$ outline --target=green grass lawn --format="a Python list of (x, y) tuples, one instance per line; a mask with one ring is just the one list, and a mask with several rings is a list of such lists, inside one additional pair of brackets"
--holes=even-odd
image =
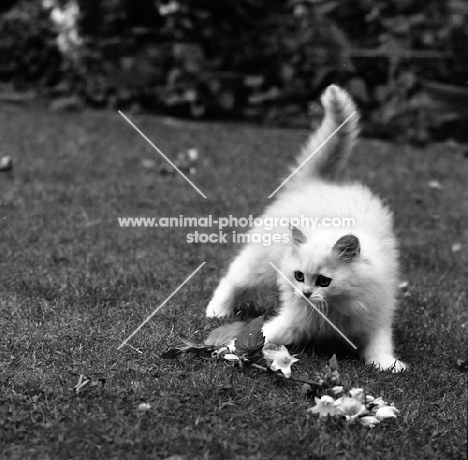
[[(15, 157), (14, 177), (0, 172), (0, 325), (0, 457), (11, 459), (99, 459), (139, 458), (163, 459), (178, 455), (182, 459), (467, 459), (467, 375), (457, 368), (456, 359), (466, 351), (468, 331), (468, 160), (456, 146), (442, 145), (422, 149), (362, 140), (352, 160), (349, 177), (367, 183), (395, 209), (396, 230), (401, 246), (402, 279), (409, 282), (408, 296), (402, 296), (395, 324), (396, 352), (411, 368), (400, 375), (377, 372), (346, 352), (337, 355), (344, 380), (394, 404), (401, 412), (397, 419), (384, 421), (374, 429), (346, 425), (338, 420), (321, 421), (306, 411), (314, 402), (301, 396), (301, 385), (251, 369), (239, 369), (213, 359), (185, 355), (175, 360), (160, 359), (160, 354), (176, 343), (180, 334), (202, 341), (214, 324), (203, 317), (207, 302), (238, 244), (187, 244), (185, 228), (119, 228), (118, 216), (242, 216), (259, 213), (308, 134), (304, 131), (262, 129), (236, 124), (198, 123), (131, 115), (131, 119), (170, 159), (186, 148), (197, 147), (201, 157), (196, 175), (189, 176), (208, 198), (204, 199), (178, 175), (160, 175), (157, 168), (165, 162), (119, 114), (97, 113), (68, 114), (3, 107), (0, 111), (0, 154)], [(296, 376), (311, 374), (322, 367), (336, 350), (301, 350), (293, 369)], [(129, 343), (133, 346), (117, 350), (119, 344), (203, 262), (207, 264)], [(81, 373), (101, 382), (76, 394), (74, 388)], [(152, 407), (145, 415), (136, 409), (141, 402), (148, 402)], [(142, 159), (156, 159), (156, 169), (142, 166)], [(433, 180), (440, 182), (440, 188), (427, 186)], [(455, 243), (463, 244), (460, 251), (451, 250)]]

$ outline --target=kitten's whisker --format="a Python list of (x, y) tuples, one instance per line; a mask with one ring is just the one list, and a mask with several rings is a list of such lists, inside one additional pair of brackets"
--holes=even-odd
[(313, 299), (314, 297), (318, 299), (323, 306), (323, 310), (327, 311), (326, 312), (325, 314), (328, 314), (328, 302), (324, 299), (322, 295), (318, 293), (316, 293), (315, 295), (314, 293)]
[[(307, 310), (307, 320), (310, 320), (311, 322), (316, 320), (317, 312), (315, 309), (311, 308)], [(315, 307), (315, 308), (320, 309), (320, 307), (315, 304), (317, 303), (312, 302), (312, 299), (311, 302)]]
[[(323, 314), (323, 315), (328, 316), (329, 308), (328, 309), (328, 304), (321, 294), (317, 293), (313, 293), (312, 300), (315, 301), (314, 304)], [(319, 318), (316, 318), (319, 320), (321, 328), (322, 327), (324, 327), (324, 323), (325, 321), (322, 315), (319, 315)]]
[(319, 298), (317, 296), (313, 295), (311, 300), (310, 301), (314, 306), (317, 309), (309, 309), (308, 314), (308, 319), (315, 322), (318, 321), (323, 320), (322, 316), (317, 312), (320, 311), (322, 312), (322, 305)]

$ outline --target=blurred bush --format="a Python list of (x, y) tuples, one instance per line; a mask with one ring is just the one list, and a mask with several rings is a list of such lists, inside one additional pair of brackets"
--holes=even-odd
[(0, 17), (0, 77), (22, 89), (31, 85), (53, 96), (103, 107), (155, 110), (194, 118), (215, 116), (239, 117), (297, 126), (308, 126), (311, 115), (320, 115), (320, 106), (309, 101), (316, 99), (322, 89), (331, 82), (346, 85), (360, 105), (370, 131), (386, 136), (399, 137), (403, 131), (406, 137), (422, 143), (431, 138), (440, 128), (466, 116), (466, 92), (452, 85), (465, 85), (468, 68), (468, 6), (465, 0), (298, 0), (100, 0), (9, 0), (10, 6)]
[(27, 89), (32, 85), (52, 85), (58, 83), (62, 57), (56, 45), (56, 35), (52, 21), (48, 12), (43, 9), (40, 2), (28, 1), (20, 1), (11, 9), (0, 15), (0, 80), (13, 82), (17, 88)]

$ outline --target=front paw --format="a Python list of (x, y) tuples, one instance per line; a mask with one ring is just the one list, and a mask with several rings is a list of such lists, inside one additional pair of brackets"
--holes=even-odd
[(218, 317), (223, 317), (228, 316), (232, 314), (232, 312), (231, 308), (221, 304), (210, 301), (206, 309), (206, 316), (211, 318)]
[(366, 363), (373, 366), (377, 369), (381, 371), (389, 371), (393, 373), (398, 373), (403, 371), (408, 367), (405, 363), (399, 360), (392, 356), (384, 356), (377, 359), (367, 359)]
[(282, 322), (273, 320), (263, 325), (262, 331), (265, 339), (265, 343), (269, 342), (278, 345), (291, 345), (294, 341), (294, 331), (291, 329), (283, 326)]

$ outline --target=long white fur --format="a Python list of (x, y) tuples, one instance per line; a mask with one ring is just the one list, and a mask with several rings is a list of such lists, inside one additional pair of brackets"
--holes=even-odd
[[(231, 264), (227, 274), (221, 281), (207, 307), (207, 317), (231, 315), (237, 301), (250, 290), (264, 288), (271, 290), (280, 289), (280, 305), (278, 314), (265, 322), (263, 332), (266, 340), (278, 344), (290, 345), (335, 336), (335, 332), (282, 277), (278, 275), (269, 262), (273, 263), (297, 288), (313, 290), (312, 302), (316, 302), (332, 321), (345, 335), (362, 343), (365, 362), (396, 372), (403, 370), (407, 365), (395, 358), (393, 350), (392, 325), (395, 310), (398, 273), (397, 253), (392, 214), (368, 188), (359, 184), (343, 184), (336, 181), (346, 162), (358, 135), (358, 118), (357, 113), (305, 164), (279, 192), (275, 201), (266, 208), (262, 217), (274, 217), (355, 218), (355, 226), (351, 228), (318, 227), (314, 229), (305, 227), (299, 228), (308, 241), (304, 244), (278, 243), (267, 246), (257, 243), (248, 243)], [(321, 95), (325, 113), (321, 127), (310, 136), (297, 161), (300, 165), (356, 108), (347, 92), (333, 84)], [(341, 260), (333, 249), (337, 240), (350, 233), (359, 239), (361, 253), (351, 261)], [(289, 231), (282, 226), (270, 229), (252, 228), (251, 233), (284, 233)], [(329, 287), (316, 287), (315, 281), (318, 273), (333, 279)], [(303, 284), (295, 280), (294, 272), (299, 270), (305, 274), (306, 279)]]

